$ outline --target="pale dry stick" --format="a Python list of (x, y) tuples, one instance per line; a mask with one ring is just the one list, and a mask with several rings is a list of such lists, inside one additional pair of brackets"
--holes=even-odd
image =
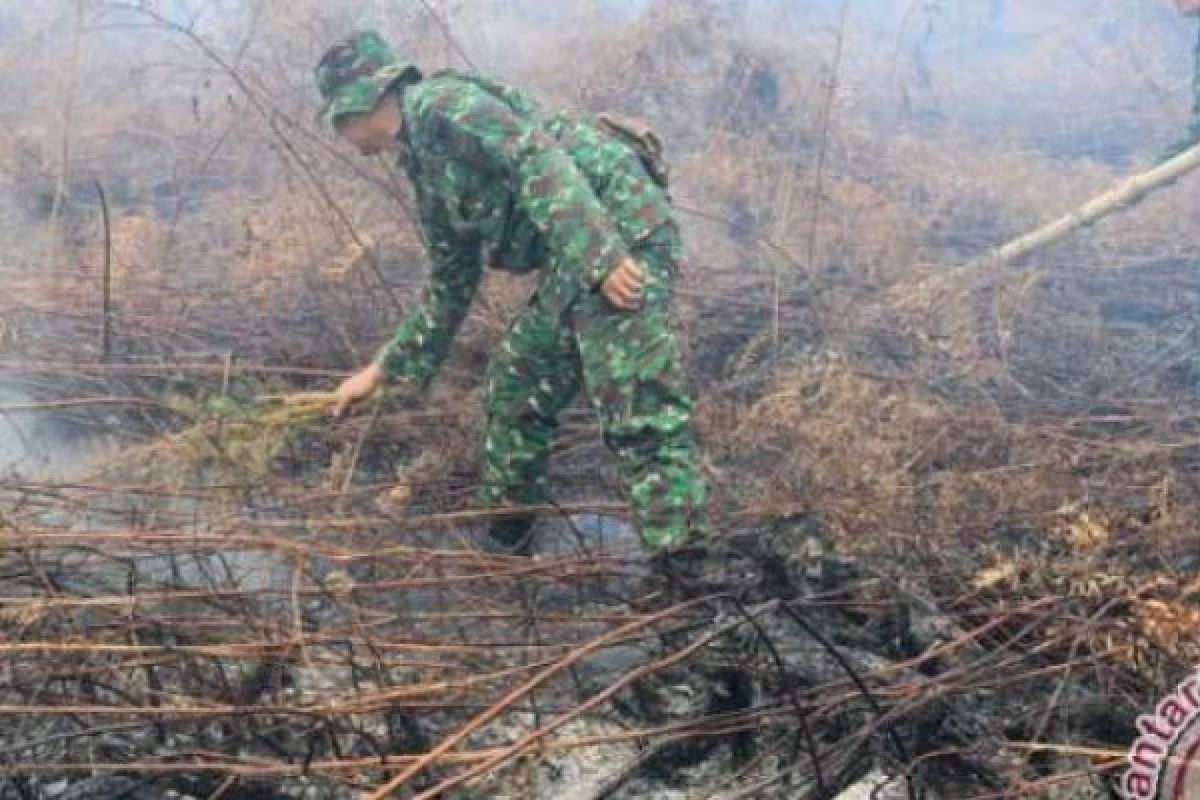
[[(149, 774), (168, 775), (184, 773), (223, 773), (236, 777), (257, 778), (282, 777), (312, 774), (360, 773), (367, 771), (388, 772), (397, 770), (419, 759), (420, 755), (389, 754), (385, 760), (375, 757), (331, 759), (306, 763), (286, 763), (247, 756), (235, 761), (204, 760), (147, 762), (57, 762), (54, 769), (69, 772), (115, 773), (130, 770)], [(634, 742), (656, 737), (683, 737), (698, 731), (708, 734), (730, 733), (748, 729), (779, 714), (768, 709), (763, 711), (739, 716), (729, 723), (715, 729), (695, 723), (681, 723), (644, 729), (634, 728), (617, 733), (563, 738), (544, 745), (548, 753), (566, 753), (606, 745)], [(507, 747), (498, 746), (447, 754), (439, 759), (439, 765), (468, 766), (504, 752)], [(45, 771), (45, 763), (3, 762), (0, 766), (0, 776), (27, 774)]]
[[(286, 590), (264, 588), (260, 589), (187, 589), (147, 592), (130, 595), (75, 597), (55, 596), (43, 599), (15, 596), (0, 597), (0, 616), (40, 615), (55, 610), (91, 608), (125, 608), (129, 606), (208, 599), (266, 597), (283, 594)], [(396, 591), (457, 585), (471, 586), (486, 578), (495, 579), (547, 576), (557, 579), (585, 577), (596, 574), (604, 562), (598, 559), (576, 559), (526, 565), (498, 567), (488, 571), (434, 578), (418, 578), (382, 581), (356, 585), (356, 590)], [(294, 589), (299, 597), (322, 597), (328, 592), (324, 587), (307, 586)], [(9, 643), (0, 643), (0, 648), (10, 647)]]
[[(100, 364), (94, 362), (10, 359), (0, 359), (0, 371), (49, 374), (60, 377), (66, 372), (86, 376), (101, 374), (149, 376), (179, 372), (199, 374), (223, 374), (227, 368), (224, 363), (179, 362), (175, 363), (147, 363), (141, 364), (132, 362)], [(265, 375), (340, 379), (350, 376), (346, 370), (323, 369), (247, 363), (238, 362), (232, 369), (232, 375)]]
[(47, 220), (44, 271), (48, 271), (54, 248), (52, 242), (53, 233), (64, 203), (68, 185), (70, 161), (70, 135), (73, 127), (79, 67), (83, 46), (83, 32), (84, 4), (83, 0), (77, 0), (75, 7), (75, 15), (71, 41), (71, 51), (68, 65), (63, 75), (63, 104), (61, 120), (60, 163), (50, 213)]
[(197, 700), (189, 696), (171, 695), (171, 704), (113, 705), (82, 704), (54, 705), (29, 703), (0, 705), (0, 715), (34, 718), (56, 715), (76, 717), (135, 717), (184, 720), (188, 719), (254, 715), (285, 715), (293, 717), (319, 717), (323, 715), (344, 713), (365, 714), (393, 708), (400, 704), (411, 707), (417, 705), (429, 708), (443, 708), (446, 704), (433, 702), (453, 692), (474, 690), (519, 674), (556, 666), (556, 662), (537, 662), (528, 666), (478, 674), (468, 677), (382, 691), (343, 698), (334, 697), (301, 705), (275, 705), (259, 702), (249, 705), (227, 703), (199, 705)]
[[(205, 774), (217, 773), (249, 778), (300, 776), (307, 774), (319, 774), (345, 771), (386, 770), (392, 767), (398, 767), (416, 760), (417, 756), (389, 755), (386, 762), (376, 758), (365, 758), (330, 761), (316, 761), (306, 764), (247, 763), (243, 761), (205, 761), (201, 760), (146, 762), (60, 762), (53, 765), (55, 772), (92, 773), (134, 772), (145, 775)], [(45, 772), (48, 766), (43, 762), (11, 762), (0, 765), (0, 777)], [(485, 757), (489, 751), (475, 751), (467, 753), (449, 754), (439, 760), (444, 764), (471, 764)]]
[(338, 504), (339, 513), (345, 509), (350, 499), (350, 493), (353, 483), (354, 474), (361, 459), (366, 442), (376, 427), (382, 414), (384, 396), (382, 392), (376, 392), (373, 402), (370, 418), (357, 437), (340, 486)]
[(478, 67), (473, 62), (452, 31), (446, 18), (444, 7), (444, 1), (438, 4), (443, 8), (435, 9), (428, 0), (419, 0), (420, 4), (442, 31), (448, 53), (452, 52), (460, 58), (468, 68), (474, 71), (478, 71)]
[(220, 800), (237, 781), (237, 776), (228, 776), (222, 783), (206, 800)]
[(897, 113), (911, 115), (908, 80), (897, 75), (901, 61), (905, 61), (906, 68), (909, 62), (900, 50), (916, 27), (915, 23), (918, 12), (936, 12), (936, 7), (932, 8), (928, 7), (923, 0), (909, 0), (901, 14), (896, 29), (896, 43), (895, 48), (889, 60), (890, 67), (886, 85), (893, 86), (901, 99), (897, 106)]
[(142, 398), (130, 397), (94, 397), (65, 400), (11, 404), (0, 406), (0, 414), (31, 413), (39, 413), (51, 410), (58, 410), (70, 408), (101, 406), (129, 406), (146, 407), (169, 410), (169, 406), (161, 402)]
[[(203, 173), (218, 154), (244, 119), (243, 115), (234, 115), (233, 119), (218, 135), (210, 148), (185, 178), (181, 181), (176, 181), (176, 198), (170, 223), (167, 228), (167, 237), (161, 249), (160, 260), (167, 264), (177, 242), (177, 235), (186, 202), (187, 195), (183, 188)], [(262, 6), (256, 5), (253, 10), (248, 30), (232, 59), (231, 63), (234, 70), (240, 69), (242, 62), (258, 28), (261, 17)]]
[[(827, 87), (822, 106), (811, 202), (807, 243), (807, 267), (810, 273), (815, 269), (819, 238), (819, 224), (827, 158), (835, 103), (838, 93), (851, 0), (843, 0), (835, 42), (835, 48)], [(773, 361), (777, 361), (779, 356), (780, 318), (780, 289), (777, 277), (776, 281), (773, 314)]]
[(291, 612), (293, 643), (299, 653), (301, 662), (305, 668), (311, 669), (313, 665), (306, 642), (303, 616), (301, 608), (300, 583), (302, 568), (301, 558), (293, 557), (290, 562), (291, 578), (289, 584), (289, 604)]
[(104, 238), (103, 269), (102, 276), (102, 324), (101, 347), (101, 362), (108, 362), (111, 355), (111, 325), (112, 321), (111, 300), (112, 233), (109, 208), (105, 191), (102, 184), (99, 180), (95, 180), (94, 185), (99, 198), (101, 209)]
[[(771, 258), (772, 281), (772, 359), (777, 361), (781, 334), (782, 270), (781, 259), (777, 258)], [(790, 224), (795, 182), (795, 175), (788, 175), (784, 179), (782, 210), (778, 222), (774, 236), (776, 240), (782, 239), (787, 228)], [(812, 260), (810, 256), (808, 267), (812, 269)]]
[[(402, 521), (406, 529), (415, 529), (430, 525), (441, 526), (488, 520), (499, 517), (523, 513), (542, 514), (583, 514), (588, 513), (616, 515), (628, 512), (628, 506), (622, 503), (595, 502), (553, 505), (538, 504), (500, 509), (471, 509), (409, 516)], [(332, 532), (356, 530), (361, 526), (362, 518), (353, 516), (343, 517), (329, 516), (314, 519)], [(255, 520), (232, 517), (228, 520), (232, 524), (252, 522), (263, 528), (288, 527), (291, 521)], [(446, 549), (438, 552), (454, 557), (462, 557), (462, 551)], [(397, 552), (427, 549), (397, 546), (388, 550)], [(769, 513), (777, 509), (770, 507), (759, 513)]]
[[(1035, 230), (994, 248), (978, 259), (942, 272), (908, 287), (911, 292), (921, 288), (927, 289), (939, 282), (947, 283), (962, 276), (1010, 264), (1060, 240), (1081, 229), (1092, 225), (1107, 216), (1133, 206), (1150, 194), (1166, 187), (1200, 167), (1200, 144), (1150, 170), (1129, 177), (1076, 209)], [(905, 293), (910, 299), (917, 295)]]

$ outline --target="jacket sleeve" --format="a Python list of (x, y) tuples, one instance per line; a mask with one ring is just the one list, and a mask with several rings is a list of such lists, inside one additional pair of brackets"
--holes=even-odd
[(545, 239), (556, 273), (554, 290), (564, 302), (597, 287), (629, 253), (625, 243), (611, 217), (570, 155), (551, 137), (541, 129), (537, 116), (516, 113), (507, 104), (473, 86), (458, 84), (442, 89), (423, 110), (423, 127), (451, 157), (475, 163), (484, 173), (509, 181), (516, 202)]
[(478, 239), (456, 232), (435, 216), (421, 219), (432, 264), (430, 286), (421, 306), (409, 313), (392, 338), (378, 353), (375, 360), (382, 366), (390, 379), (410, 381), (415, 387), (424, 388), (431, 381), (446, 358), (454, 338), (466, 315), (480, 280), (481, 272), (481, 246)]

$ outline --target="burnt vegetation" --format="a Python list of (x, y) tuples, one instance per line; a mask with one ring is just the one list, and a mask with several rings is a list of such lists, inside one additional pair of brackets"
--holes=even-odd
[[(883, 776), (878, 796), (1108, 798), (1142, 714), (1200, 659), (1200, 466), (1197, 184), (1188, 180), (1014, 265), (966, 273), (947, 270), (1066, 210), (1149, 162), (1183, 124), (1191, 29), (1165, 5), (994, 2), (974, 17), (947, 4), (665, 2), (647, 4), (210, 2), (125, 4), (81, 0), (0, 10), (1, 215), (0, 430), (14, 461), (0, 486), (0, 798), (35, 798), (832, 797)], [(709, 606), (650, 607), (637, 595), (646, 569), (592, 419), (582, 404), (566, 415), (536, 561), (481, 555), (472, 538), (487, 516), (471, 507), (482, 364), (532, 287), (528, 279), (489, 275), (447, 368), (421, 402), (391, 397), (336, 425), (323, 418), (319, 394), (366, 360), (422, 289), (426, 266), (403, 175), (352, 154), (315, 124), (311, 64), (328, 40), (362, 24), (376, 26), (425, 65), (481, 68), (533, 87), (548, 101), (641, 115), (668, 143), (674, 194), (690, 248), (679, 300), (718, 523), (729, 537), (769, 537), (788, 580), (714, 599)], [(752, 652), (728, 653), (728, 642), (754, 629)]]

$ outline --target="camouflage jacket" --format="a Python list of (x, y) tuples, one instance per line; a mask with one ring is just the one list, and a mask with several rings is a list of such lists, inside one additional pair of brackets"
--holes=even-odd
[(513, 272), (547, 269), (539, 285), (539, 303), (563, 313), (581, 292), (594, 291), (631, 248), (671, 221), (666, 191), (650, 178), (633, 148), (607, 134), (586, 114), (564, 111), (545, 116), (526, 94), (481, 77), (447, 72), (408, 86), (402, 96), (403, 126), (400, 161), (414, 185), (421, 228), (432, 262), (431, 286), (422, 305), (409, 314), (377, 358), (391, 377), (407, 379), (422, 387), (430, 381), (444, 359), (477, 289), (483, 264)]

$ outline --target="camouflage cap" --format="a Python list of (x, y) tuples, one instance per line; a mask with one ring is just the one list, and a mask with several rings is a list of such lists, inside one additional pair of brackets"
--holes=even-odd
[(417, 82), (421, 77), (421, 72), (415, 65), (399, 61), (383, 38), (377, 32), (368, 30), (354, 33), (330, 47), (321, 58), (315, 69), (317, 84), (325, 103), (318, 115), (319, 119), (331, 124), (342, 114), (370, 112), (387, 90), (397, 81), (403, 79)]

